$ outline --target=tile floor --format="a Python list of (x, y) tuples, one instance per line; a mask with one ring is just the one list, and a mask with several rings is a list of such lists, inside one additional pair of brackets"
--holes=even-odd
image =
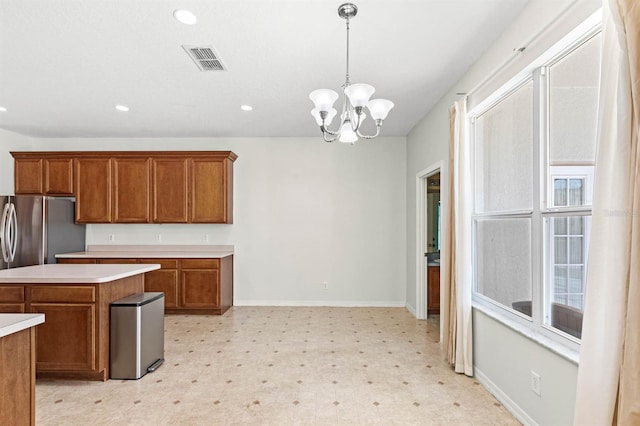
[(347, 425), (519, 425), (517, 421), (475, 379), (453, 373), (440, 357), (437, 318), (419, 322), (404, 308), (233, 307), (223, 316), (165, 316), (165, 363), (157, 371), (137, 380), (110, 380), (106, 382), (37, 381), (36, 424), (41, 425)]

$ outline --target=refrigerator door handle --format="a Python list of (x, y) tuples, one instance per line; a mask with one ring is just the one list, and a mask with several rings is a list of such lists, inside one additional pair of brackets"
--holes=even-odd
[(17, 247), (18, 237), (18, 225), (15, 204), (11, 203), (10, 207), (9, 220), (9, 229), (7, 233), (10, 237), (8, 240), (8, 247), (10, 263), (14, 261)]
[(8, 249), (8, 229), (7, 222), (9, 219), (9, 214), (8, 216), (10, 204), (8, 203), (4, 205), (1, 219), (0, 220), (0, 248), (2, 253), (3, 261), (7, 263), (9, 262)]

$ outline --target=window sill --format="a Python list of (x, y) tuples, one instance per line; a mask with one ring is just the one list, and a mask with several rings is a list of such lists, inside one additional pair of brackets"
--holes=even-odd
[(499, 314), (493, 310), (474, 301), (472, 307), (485, 315), (510, 328), (516, 332), (533, 341), (545, 348), (573, 363), (579, 366), (579, 360), (580, 356), (579, 352), (565, 346), (519, 323)]

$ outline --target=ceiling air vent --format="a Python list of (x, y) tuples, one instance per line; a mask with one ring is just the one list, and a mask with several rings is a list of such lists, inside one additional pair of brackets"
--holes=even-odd
[(211, 46), (192, 46), (182, 45), (183, 48), (197, 65), (201, 71), (226, 71), (227, 69)]

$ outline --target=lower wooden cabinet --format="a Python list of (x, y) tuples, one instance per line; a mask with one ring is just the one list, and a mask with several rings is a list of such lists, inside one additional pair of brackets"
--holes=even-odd
[(427, 300), (427, 314), (440, 314), (440, 266), (428, 266), (428, 271)]
[(217, 308), (220, 306), (219, 295), (219, 259), (200, 259), (196, 260), (185, 260), (181, 261), (181, 295), (180, 306), (186, 308)]
[(5, 425), (26, 426), (35, 424), (35, 339), (36, 327), (32, 327), (0, 338), (0, 364), (2, 368), (0, 376), (0, 424)]
[(165, 292), (165, 314), (224, 314), (233, 304), (233, 256), (227, 256), (222, 258), (200, 258), (196, 259), (156, 258), (58, 258), (58, 263), (99, 263), (107, 264), (120, 263), (161, 264), (161, 269), (145, 273), (145, 292)]
[(96, 322), (95, 304), (91, 303), (78, 304), (64, 303), (32, 303), (30, 311), (34, 313), (44, 313), (46, 319), (45, 323), (38, 327), (36, 331), (37, 347), (37, 358), (36, 368), (40, 371), (65, 371), (74, 370), (93, 371), (96, 366), (95, 346), (96, 336), (95, 322)]
[(25, 293), (24, 286), (10, 286), (0, 286), (0, 313), (25, 313)]
[(45, 314), (45, 322), (37, 327), (35, 332), (36, 350), (36, 371), (39, 378), (77, 379), (86, 380), (107, 380), (109, 376), (110, 308), (112, 302), (130, 295), (143, 292), (144, 275), (137, 275), (104, 283), (54, 284), (36, 284), (0, 285), (0, 306), (10, 305), (7, 299), (16, 299), (18, 294), (22, 294), (26, 301), (20, 305), (25, 312)]
[(145, 274), (145, 291), (150, 292), (163, 292), (165, 295), (165, 312), (178, 307), (179, 281), (179, 270), (178, 261), (173, 259), (138, 259), (136, 263), (160, 264), (162, 269), (149, 272)]

